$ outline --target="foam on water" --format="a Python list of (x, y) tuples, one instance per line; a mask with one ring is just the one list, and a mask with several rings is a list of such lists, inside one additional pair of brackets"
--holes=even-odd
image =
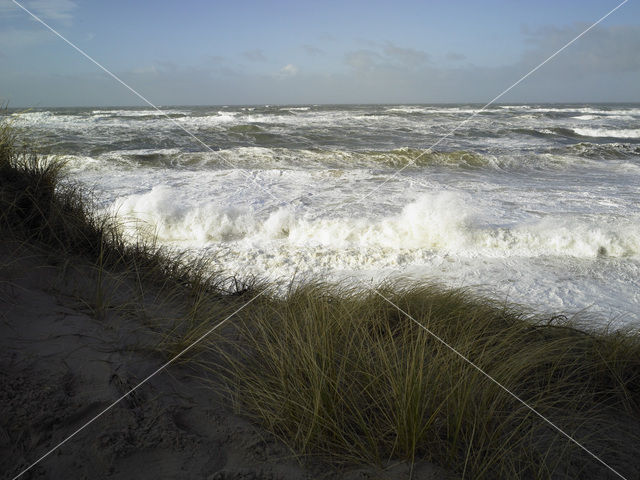
[(530, 216), (505, 226), (497, 224), (500, 207), (489, 208), (468, 194), (448, 191), (422, 195), (402, 208), (397, 214), (347, 217), (338, 215), (326, 216), (291, 206), (263, 210), (259, 208), (198, 201), (197, 197), (187, 198), (181, 188), (159, 185), (145, 193), (120, 198), (114, 204), (133, 236), (143, 230), (167, 244), (213, 255), (223, 270), (277, 279), (312, 276), (334, 279), (350, 276), (377, 281), (389, 275), (437, 279), (454, 286), (474, 286), (498, 296), (530, 305), (531, 298), (545, 298), (536, 308), (547, 310), (588, 308), (592, 311), (633, 320), (640, 301), (640, 214), (631, 218), (600, 214), (550, 215), (533, 221)]
[(574, 116), (570, 118), (581, 120), (593, 120), (599, 118), (598, 116), (594, 115), (577, 115), (579, 116)]
[(386, 108), (386, 112), (403, 113), (424, 113), (429, 112), (429, 108), (414, 106), (399, 106), (397, 107), (390, 107)]
[[(535, 154), (525, 153), (515, 154), (480, 154), (470, 151), (430, 152), (408, 148), (395, 149), (391, 151), (375, 151), (313, 150), (258, 147), (240, 147), (209, 152), (184, 152), (177, 148), (111, 150), (100, 155), (102, 161), (161, 167), (171, 167), (225, 169), (232, 167), (247, 169), (263, 169), (329, 170), (336, 176), (343, 170), (366, 169), (385, 169), (391, 172), (399, 168), (407, 168), (411, 171), (440, 167), (453, 170), (474, 171), (484, 170), (495, 171), (556, 170), (568, 170), (578, 166), (595, 169), (601, 168), (612, 169), (621, 164), (640, 167), (640, 163), (636, 164), (621, 160), (632, 159), (640, 155), (640, 145), (617, 143), (603, 145), (586, 143), (580, 143), (568, 147), (554, 148), (548, 152)], [(85, 156), (66, 155), (65, 159), (77, 171), (99, 165), (99, 159), (89, 159)], [(601, 163), (602, 158), (610, 162), (605, 165)]]
[(265, 216), (246, 208), (222, 207), (215, 203), (196, 204), (181, 201), (182, 190), (159, 184), (149, 192), (118, 199), (113, 209), (126, 220), (136, 219), (163, 242), (185, 242), (192, 246), (205, 247), (208, 243), (247, 240), (256, 243), (278, 240), (291, 246), (309, 248), (320, 246), (336, 249), (348, 248), (381, 249), (391, 252), (420, 249), (460, 256), (504, 257), (509, 256), (532, 257), (554, 255), (560, 257), (595, 258), (600, 256), (640, 258), (640, 218), (613, 218), (609, 216), (553, 216), (509, 227), (499, 227), (489, 224), (480, 212), (471, 206), (473, 200), (469, 196), (447, 192), (424, 194), (413, 202), (404, 206), (399, 214), (380, 218), (359, 218), (327, 217), (311, 219), (289, 207), (278, 209)]
[(506, 105), (498, 107), (502, 109), (516, 111), (522, 110), (523, 111), (537, 113), (570, 113), (575, 112), (587, 114), (596, 114), (602, 116), (622, 115), (633, 116), (640, 116), (640, 108), (624, 108), (626, 109), (612, 108), (580, 107), (576, 106), (552, 107), (538, 107), (530, 105)]
[(111, 116), (130, 117), (142, 117), (155, 116), (162, 117), (166, 115), (189, 115), (189, 112), (185, 110), (170, 109), (166, 110), (160, 109), (160, 111), (153, 109), (137, 110), (108, 109), (110, 110), (94, 110), (91, 112), (94, 117), (107, 117)]
[[(101, 208), (119, 214), (129, 234), (155, 235), (161, 243), (214, 257), (218, 268), (228, 273), (250, 273), (270, 278), (353, 277), (366, 282), (392, 275), (440, 281), (452, 286), (470, 286), (543, 310), (588, 308), (606, 315), (626, 315), (627, 321), (640, 323), (640, 139), (638, 105), (500, 105), (478, 114), (478, 105), (284, 106), (179, 107), (162, 110), (213, 148), (214, 154), (191, 141), (172, 121), (147, 108), (71, 109), (23, 112), (12, 119), (17, 126), (67, 161), (71, 178), (94, 189)], [(454, 128), (459, 128), (432, 152), (424, 150)]]
[(597, 128), (574, 128), (573, 130), (578, 134), (583, 136), (596, 137), (604, 137), (627, 138), (640, 138), (640, 129), (619, 129)]
[(234, 123), (238, 122), (237, 116), (239, 115), (238, 112), (219, 112), (214, 115), (191, 117), (193, 116), (175, 119), (186, 127), (194, 127), (199, 128), (204, 127), (217, 126), (223, 124)]

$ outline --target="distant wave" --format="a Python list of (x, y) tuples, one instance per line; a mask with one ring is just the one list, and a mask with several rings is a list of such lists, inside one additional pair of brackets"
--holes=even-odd
[[(240, 147), (214, 152), (184, 152), (178, 149), (147, 149), (115, 150), (101, 155), (106, 161), (122, 160), (149, 166), (209, 166), (213, 168), (225, 168), (233, 165), (239, 168), (298, 168), (303, 169), (326, 168), (377, 168), (384, 167), (392, 169), (410, 166), (417, 168), (437, 166), (467, 169), (494, 168), (506, 168), (513, 160), (499, 160), (494, 156), (481, 154), (469, 151), (431, 152), (415, 149), (405, 148), (388, 151), (365, 151), (359, 152), (336, 150), (304, 150), (281, 148), (255, 147)], [(244, 135), (266, 135), (260, 127), (249, 125), (233, 127), (236, 133)]]
[[(332, 136), (348, 147), (351, 140), (365, 129), (379, 138), (392, 137), (398, 134), (407, 138), (428, 136), (437, 138), (450, 130), (458, 121), (480, 112), (480, 108), (469, 105), (448, 106), (424, 105), (394, 105), (388, 106), (368, 106), (344, 108), (299, 106), (218, 108), (165, 108), (162, 113), (150, 109), (134, 108), (34, 111), (16, 114), (16, 125), (70, 133), (84, 133), (90, 130), (136, 128), (136, 134), (143, 132), (150, 137), (172, 131), (176, 127), (164, 115), (200, 136), (212, 130), (224, 136), (226, 129), (235, 134), (240, 133), (269, 133), (279, 135), (284, 131), (300, 133), (306, 138), (321, 137), (320, 144)], [(639, 129), (620, 128), (640, 118), (640, 108), (559, 106), (523, 106), (492, 107), (482, 112), (470, 123), (457, 131), (456, 135), (479, 140), (496, 137), (496, 133), (511, 132), (542, 138), (557, 136), (580, 139), (586, 137), (617, 138), (640, 138)], [(254, 125), (272, 132), (251, 132), (247, 125)], [(279, 137), (280, 145), (287, 146), (288, 137)], [(274, 144), (272, 137), (264, 137), (267, 146)], [(483, 126), (483, 118), (491, 118), (490, 122)], [(253, 139), (257, 143), (261, 143), (261, 139)], [(372, 148), (384, 145), (384, 141)]]
[[(590, 114), (574, 116), (570, 117), (573, 119), (582, 120), (595, 120), (599, 119), (614, 120), (635, 120), (635, 117), (632, 115), (627, 115), (609, 114), (609, 112), (602, 112), (598, 115), (594, 115)], [(604, 114), (607, 117), (603, 117)]]
[(599, 128), (574, 128), (573, 131), (579, 135), (584, 136), (592, 137), (613, 138), (640, 138), (640, 129), (621, 129)]
[(429, 111), (429, 109), (424, 107), (406, 106), (400, 106), (396, 107), (389, 107), (385, 109), (386, 112), (395, 113), (425, 113)]
[(161, 109), (158, 111), (154, 109), (142, 110), (128, 110), (121, 109), (117, 110), (93, 110), (91, 113), (94, 118), (105, 117), (121, 117), (125, 118), (130, 117), (133, 119), (137, 119), (171, 117), (169, 118), (184, 117), (190, 115), (190, 112), (170, 109), (165, 110)]
[(394, 168), (414, 165), (417, 167), (440, 166), (444, 166), (466, 168), (477, 168), (497, 166), (494, 157), (482, 155), (474, 152), (461, 150), (457, 151), (443, 152), (422, 150), (406, 148), (392, 150), (387, 152), (364, 152), (355, 156), (355, 161), (364, 162), (370, 161), (375, 164), (383, 164)]
[(585, 127), (557, 127), (539, 128), (532, 127), (528, 128), (515, 128), (511, 130), (512, 132), (539, 137), (543, 137), (562, 136), (570, 138), (590, 137), (609, 138), (624, 138), (633, 139), (640, 138), (640, 129), (597, 128)]
[[(394, 170), (405, 167), (412, 169), (424, 169), (436, 167), (463, 170), (490, 170), (567, 169), (576, 163), (576, 157), (588, 160), (640, 158), (640, 145), (624, 143), (595, 144), (584, 142), (572, 145), (550, 148), (544, 151), (526, 155), (495, 155), (464, 150), (428, 152), (424, 150), (405, 148), (383, 151), (304, 150), (273, 147), (241, 147), (219, 150), (214, 153), (206, 151), (196, 152), (186, 152), (176, 148), (113, 150), (101, 154), (98, 158), (107, 163), (111, 162), (150, 167), (192, 167), (218, 169), (237, 168), (260, 169), (293, 169), (297, 170), (320, 169), (352, 169), (385, 168)], [(237, 135), (269, 136), (259, 126), (243, 125), (234, 127)], [(72, 154), (68, 157), (76, 169), (82, 170), (83, 164), (95, 169), (95, 162), (84, 163), (83, 156), (77, 162)]]
[(514, 128), (509, 131), (520, 134), (528, 135), (541, 138), (547, 137), (551, 137), (562, 136), (572, 138), (579, 138), (580, 136), (573, 128), (559, 127), (537, 128), (533, 127), (527, 127), (523, 128)]
[(530, 105), (514, 105), (512, 106), (500, 106), (501, 109), (513, 111), (522, 110), (531, 113), (567, 113), (594, 114), (606, 116), (621, 115), (640, 116), (640, 108), (631, 107), (627, 108), (612, 108), (604, 106), (602, 108), (592, 107), (566, 106), (549, 107)]
[(584, 142), (552, 150), (562, 154), (577, 155), (585, 158), (604, 159), (612, 159), (632, 157), (638, 157), (640, 160), (640, 145), (625, 143), (610, 143), (602, 144)]

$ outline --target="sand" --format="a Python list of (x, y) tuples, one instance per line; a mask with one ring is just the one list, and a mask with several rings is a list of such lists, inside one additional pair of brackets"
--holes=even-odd
[[(63, 262), (29, 246), (4, 244), (0, 248), (0, 467), (5, 478), (13, 477), (165, 362), (167, 358), (153, 348), (159, 339), (151, 327), (118, 307), (130, 301), (125, 294), (99, 312), (88, 299), (95, 295), (95, 273), (82, 259), (70, 258)], [(334, 478), (355, 479), (446, 478), (445, 472), (430, 464), (411, 465), (402, 463), (380, 468), (353, 465), (339, 468), (319, 459), (299, 459), (283, 444), (266, 431), (235, 413), (213, 378), (206, 383), (190, 364), (177, 364), (160, 373), (42, 461), (21, 478), (224, 479), (289, 479)], [(121, 283), (114, 290), (128, 291)]]

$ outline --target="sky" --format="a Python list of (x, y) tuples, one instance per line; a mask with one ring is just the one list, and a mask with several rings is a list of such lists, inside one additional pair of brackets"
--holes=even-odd
[[(447, 0), (397, 1), (331, 0), (138, 1), (18, 0), (21, 4), (156, 105), (309, 104), (358, 103), (487, 103), (620, 3), (621, 0)], [(9, 0), (0, 0), (0, 101), (12, 107), (107, 106), (143, 105), (142, 101)], [(506, 94), (499, 102), (640, 102), (640, 0), (630, 1)]]

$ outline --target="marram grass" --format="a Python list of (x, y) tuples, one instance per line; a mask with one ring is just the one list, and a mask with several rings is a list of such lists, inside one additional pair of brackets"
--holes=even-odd
[[(606, 478), (606, 470), (523, 405), (373, 292), (364, 293), (323, 285), (306, 285), (290, 293), (287, 298), (265, 301), (234, 325), (237, 334), (223, 337), (212, 348), (225, 344), (226, 379), (238, 405), (302, 453), (321, 453), (349, 461), (385, 463), (391, 459), (426, 460), (440, 464), (468, 478), (590, 478)], [(638, 472), (638, 463), (631, 454), (640, 444), (640, 343), (636, 332), (584, 333), (568, 321), (548, 323), (464, 291), (434, 285), (386, 285), (380, 292), (423, 325), (454, 345), (456, 349), (592, 451), (610, 459), (619, 468)], [(626, 450), (624, 461), (617, 456)]]
[[(619, 478), (374, 292), (313, 282), (293, 288), (284, 296), (262, 295), (185, 359), (203, 372), (214, 372), (218, 390), (222, 382), (238, 410), (270, 430), (300, 454), (319, 455), (341, 465), (368, 463), (384, 465), (397, 461), (434, 462), (461, 478), (482, 479)], [(544, 317), (464, 291), (433, 285), (396, 283), (380, 286), (381, 293), (630, 480), (640, 477), (640, 336), (637, 330), (581, 328), (588, 318)], [(123, 308), (162, 333), (156, 348), (171, 357), (268, 285), (259, 283), (239, 283), (230, 291), (222, 287), (230, 282), (214, 272), (215, 261), (194, 262), (150, 243), (125, 241), (116, 219), (96, 214), (86, 193), (63, 179), (63, 164), (16, 148), (12, 129), (5, 124), (0, 129), (0, 239), (44, 247), (62, 265), (75, 255), (95, 266), (95, 316), (104, 321), (105, 311), (119, 303), (114, 292), (134, 278), (135, 293)]]

